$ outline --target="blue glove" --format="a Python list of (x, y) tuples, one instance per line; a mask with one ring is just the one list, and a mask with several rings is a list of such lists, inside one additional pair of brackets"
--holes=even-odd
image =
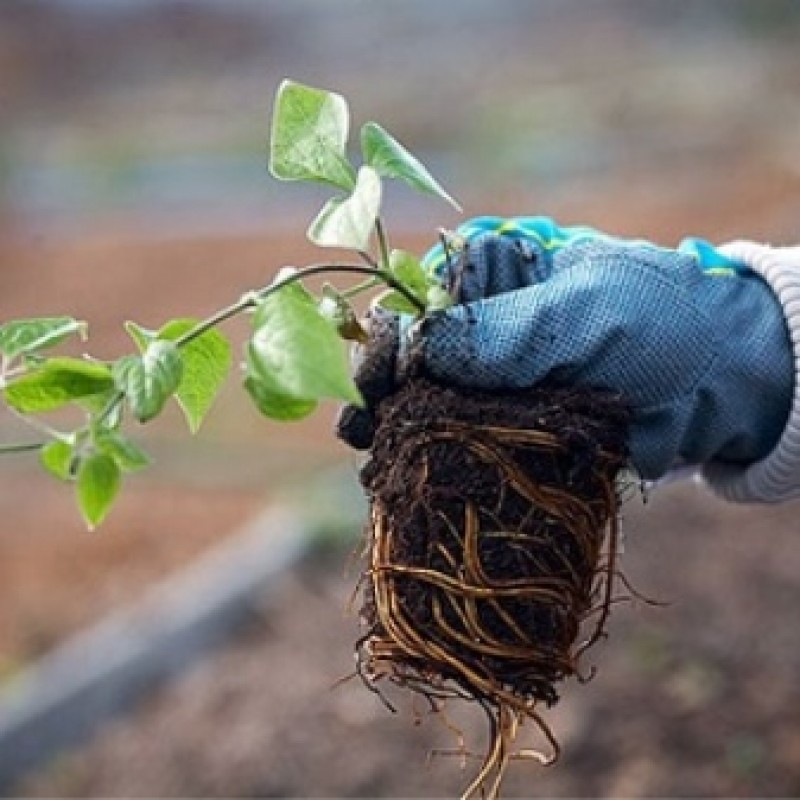
[[(482, 218), (467, 224), (459, 231), (469, 239), (462, 276), (449, 276), (460, 289), (462, 304), (428, 318), (421, 331), (421, 346), (425, 367), (434, 377), (458, 385), (492, 389), (529, 387), (547, 378), (562, 384), (609, 389), (622, 393), (634, 410), (630, 443), (632, 464), (645, 479), (658, 478), (679, 463), (699, 464), (714, 460), (745, 464), (763, 458), (776, 444), (788, 417), (793, 389), (792, 351), (782, 310), (770, 287), (744, 265), (727, 259), (705, 242), (689, 239), (676, 251), (645, 242), (619, 240), (585, 227), (561, 228), (547, 218), (508, 220)], [(439, 248), (427, 257), (432, 269), (453, 269)]]

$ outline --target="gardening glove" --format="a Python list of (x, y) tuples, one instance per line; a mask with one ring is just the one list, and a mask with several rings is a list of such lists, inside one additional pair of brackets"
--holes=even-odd
[[(336, 435), (354, 449), (367, 450), (372, 444), (376, 422), (374, 410), (383, 398), (393, 393), (404, 375), (413, 371), (409, 365), (412, 338), (418, 341), (412, 319), (405, 315), (396, 315), (375, 305), (364, 323), (370, 335), (367, 345), (356, 344), (350, 353), (355, 382), (364, 400), (364, 406), (345, 405), (340, 408), (335, 425)], [(425, 266), (440, 277), (454, 297), (470, 299), (497, 294), (543, 280), (547, 274), (548, 255), (538, 243), (522, 240), (486, 237), (473, 240), (464, 238), (465, 252), (446, 256), (441, 246), (426, 255)], [(465, 264), (463, 270), (454, 269), (456, 262)], [(474, 232), (463, 226), (459, 230)]]
[[(433, 377), (456, 385), (486, 389), (526, 388), (547, 379), (563, 384), (608, 389), (621, 393), (632, 406), (633, 418), (629, 441), (632, 464), (644, 479), (658, 478), (680, 463), (701, 464), (712, 461), (740, 465), (763, 459), (776, 444), (785, 426), (793, 395), (793, 360), (788, 331), (778, 299), (765, 281), (735, 258), (729, 258), (700, 240), (687, 240), (678, 251), (661, 248), (646, 242), (618, 240), (587, 228), (561, 228), (545, 218), (502, 221), (486, 217), (469, 223), (461, 232), (470, 239), (461, 287), (462, 304), (427, 317), (420, 330), (424, 367)], [(452, 270), (452, 261), (437, 252), (429, 259), (435, 269)]]

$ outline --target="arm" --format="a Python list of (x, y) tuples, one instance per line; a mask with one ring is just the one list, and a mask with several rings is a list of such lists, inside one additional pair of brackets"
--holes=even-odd
[(777, 444), (764, 458), (743, 467), (714, 463), (705, 464), (700, 473), (712, 490), (725, 499), (739, 501), (779, 502), (800, 496), (800, 247), (775, 248), (747, 241), (736, 241), (723, 246), (720, 250), (727, 257), (745, 264), (755, 272), (768, 284), (780, 303), (785, 319), (792, 350), (794, 378), (790, 412)]

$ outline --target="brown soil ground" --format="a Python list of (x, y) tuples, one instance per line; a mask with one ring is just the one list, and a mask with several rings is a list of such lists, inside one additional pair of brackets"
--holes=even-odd
[[(691, 488), (667, 488), (643, 508), (633, 500), (626, 519), (626, 571), (640, 589), (672, 603), (669, 608), (621, 607), (611, 619), (611, 641), (594, 652), (600, 672), (589, 686), (569, 685), (551, 720), (566, 750), (562, 764), (546, 771), (523, 763), (511, 770), (506, 795), (800, 795), (800, 631), (795, 620), (800, 594), (797, 508), (743, 509), (724, 505)], [(417, 728), (410, 713), (394, 718), (365, 689), (351, 682), (331, 692), (331, 683), (351, 670), (356, 621), (343, 615), (354, 577), (340, 577), (347, 556), (339, 552), (305, 565), (266, 599), (238, 640), (174, 684), (146, 698), (134, 714), (107, 727), (93, 743), (40, 771), (19, 792), (39, 796), (452, 796), (465, 781), (456, 759), (440, 758), (427, 768), (425, 755), (434, 747), (453, 747), (452, 735), (433, 720)], [(262, 421), (232, 385), (198, 439), (186, 437), (177, 413), (142, 432), (143, 442), (158, 458), (148, 475), (134, 477), (106, 526), (96, 534), (85, 534), (67, 490), (44, 477), (25, 458), (0, 462), (0, 670), (10, 672), (75, 630), (139, 596), (145, 588), (234, 530), (275, 493), (325, 464), (354, 460), (329, 437), (330, 409), (307, 424), (281, 427)], [(247, 288), (267, 283), (277, 266), (319, 256), (304, 248), (297, 224), (292, 235), (141, 242), (131, 230), (68, 243), (48, 239), (0, 242), (0, 319), (66, 311), (91, 320), (95, 355), (115, 356), (126, 346), (120, 324), (129, 317), (154, 328), (171, 315), (205, 315)], [(726, 175), (699, 186), (684, 175), (658, 193), (631, 180), (600, 195), (545, 210), (566, 222), (587, 221), (614, 232), (673, 242), (688, 232), (721, 239), (745, 235), (764, 240), (796, 241), (800, 204), (799, 183), (758, 164), (751, 168), (733, 165)], [(491, 205), (499, 213), (521, 210), (514, 198), (502, 198)], [(0, 420), (4, 441), (14, 435), (13, 425)], [(409, 248), (428, 240), (417, 236), (401, 243)]]
[[(561, 763), (546, 769), (524, 762), (511, 765), (504, 796), (797, 796), (800, 791), (800, 630), (795, 622), (800, 595), (797, 508), (746, 509), (723, 505), (690, 485), (663, 488), (646, 506), (631, 499), (625, 515), (625, 571), (638, 588), (671, 604), (657, 609), (638, 603), (618, 607), (610, 619), (610, 639), (589, 654), (599, 673), (587, 686), (568, 682), (561, 703), (547, 715), (565, 750)], [(344, 613), (354, 580), (340, 577), (347, 555), (339, 552), (317, 558), (292, 574), (263, 603), (237, 641), (173, 685), (147, 698), (129, 718), (109, 725), (98, 739), (76, 755), (65, 756), (19, 789), (26, 796), (235, 797), (405, 797), (454, 796), (467, 780), (455, 757), (426, 758), (432, 749), (455, 747), (454, 736), (433, 718), (417, 726), (408, 701), (400, 701), (401, 714), (393, 716), (357, 680), (332, 689), (333, 682), (353, 669), (351, 645), (357, 634), (356, 620)], [(468, 745), (478, 751), (485, 741), (483, 714), (473, 707), (464, 726)]]

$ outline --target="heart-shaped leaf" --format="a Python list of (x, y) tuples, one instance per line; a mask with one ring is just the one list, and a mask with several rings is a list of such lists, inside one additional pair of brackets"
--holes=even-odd
[(158, 415), (169, 398), (179, 386), (183, 370), (183, 362), (176, 346), (171, 342), (156, 340), (150, 343), (142, 355), (124, 357), (115, 363), (113, 369), (114, 380), (119, 391), (123, 392), (134, 415), (140, 422), (146, 422)]
[[(191, 432), (196, 433), (213, 404), (228, 374), (232, 360), (231, 348), (227, 339), (217, 330), (212, 328), (183, 345), (180, 350), (183, 363), (182, 377), (175, 396), (185, 416)], [(174, 341), (197, 325), (197, 320), (189, 319), (177, 319), (168, 323), (159, 330), (157, 338), (161, 340)]]
[(368, 122), (361, 128), (361, 142), (362, 152), (365, 163), (371, 166), (382, 176), (402, 180), (417, 190), (440, 197), (450, 204), (458, 211), (462, 210), (459, 205), (432, 176), (425, 166), (381, 126), (373, 122)]
[(325, 397), (336, 398), (355, 403), (361, 403), (361, 397), (351, 377), (343, 343), (334, 325), (319, 313), (315, 299), (298, 283), (292, 283), (264, 299), (259, 305), (253, 317), (254, 331), (247, 349), (248, 366), (251, 374), (273, 392), (295, 400), (315, 401)]
[(60, 357), (44, 360), (32, 371), (16, 379), (7, 385), (3, 391), (6, 402), (18, 411), (25, 413), (45, 412), (59, 408), (75, 400), (81, 400), (105, 393), (115, 385), (110, 369), (104, 365), (73, 358)]
[(106, 453), (96, 452), (84, 459), (79, 466), (77, 476), (76, 493), (79, 507), (90, 530), (92, 530), (103, 521), (111, 507), (121, 487), (121, 471), (114, 459)]
[(72, 464), (74, 456), (74, 447), (69, 443), (61, 439), (54, 439), (45, 445), (40, 452), (40, 461), (42, 465), (48, 472), (61, 480), (68, 481), (72, 479)]
[(51, 317), (11, 321), (0, 325), (0, 352), (9, 359), (20, 355), (36, 353), (56, 345), (71, 335), (77, 333), (84, 339), (86, 338), (87, 324), (69, 317)]
[(116, 431), (108, 429), (102, 429), (95, 434), (94, 441), (98, 450), (111, 456), (117, 464), (123, 471), (130, 472), (136, 471), (144, 468), (150, 464), (150, 459), (144, 451), (128, 437)]
[(286, 395), (263, 379), (252, 374), (247, 376), (244, 382), (244, 386), (257, 408), (264, 416), (279, 421), (299, 421), (314, 412), (318, 404), (316, 400), (299, 400)]
[(359, 170), (355, 187), (349, 196), (331, 199), (323, 208), (309, 228), (307, 234), (309, 239), (317, 245), (325, 247), (340, 247), (366, 252), (380, 210), (381, 196), (381, 179), (373, 168), (363, 165)]
[(141, 353), (145, 351), (150, 343), (155, 340), (158, 336), (157, 332), (143, 327), (132, 321), (126, 321), (124, 326), (127, 332)]
[(349, 127), (349, 114), (346, 101), (338, 94), (286, 80), (280, 86), (275, 97), (271, 131), (269, 169), (273, 176), (281, 180), (305, 180), (327, 183), (349, 191), (355, 184), (355, 173), (346, 156), (346, 145)]

